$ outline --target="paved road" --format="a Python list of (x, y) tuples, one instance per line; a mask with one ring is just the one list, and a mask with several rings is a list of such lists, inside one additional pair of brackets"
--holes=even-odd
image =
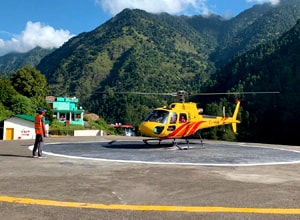
[[(202, 166), (167, 164), (130, 163), (68, 158), (49, 155), (46, 159), (31, 158), (31, 153), (27, 147), (33, 143), (32, 139), (21, 141), (0, 141), (0, 161), (1, 165), (0, 180), (0, 205), (1, 219), (135, 219), (255, 219), (300, 219), (300, 163), (289, 164), (254, 166)], [(110, 141), (121, 137), (83, 137), (47, 138), (47, 142), (72, 143)], [(272, 146), (266, 145), (259, 149), (263, 152), (268, 148), (277, 155), (276, 148), (292, 160), (297, 160), (297, 152), (291, 153), (283, 149), (298, 151), (300, 147), (292, 146)], [(194, 154), (195, 150), (189, 151), (174, 151), (178, 154), (190, 152)], [(214, 146), (214, 142), (207, 142), (210, 146)], [(226, 159), (226, 151), (222, 155)], [(215, 142), (216, 146), (220, 142)]]

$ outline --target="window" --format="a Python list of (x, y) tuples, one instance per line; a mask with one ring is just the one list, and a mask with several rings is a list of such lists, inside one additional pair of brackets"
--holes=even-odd
[(162, 110), (153, 110), (144, 120), (144, 121), (159, 122), (159, 123), (166, 124), (168, 119), (169, 113), (168, 111)]
[(180, 113), (179, 122), (181, 123), (185, 123), (187, 121), (187, 117), (185, 113)]
[(170, 120), (170, 124), (175, 124), (177, 121), (177, 113), (173, 112), (171, 114)]

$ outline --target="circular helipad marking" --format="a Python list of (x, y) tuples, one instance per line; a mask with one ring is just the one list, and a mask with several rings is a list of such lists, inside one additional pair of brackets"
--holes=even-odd
[[(47, 154), (72, 158), (98, 160), (105, 160), (121, 162), (141, 163), (162, 164), (202, 165), (215, 166), (245, 166), (266, 165), (285, 164), (300, 163), (300, 152), (296, 151), (259, 146), (251, 145), (251, 146), (244, 143), (236, 143), (212, 142), (206, 143), (202, 146), (199, 142), (191, 142), (189, 150), (179, 150), (175, 147), (167, 147), (147, 146), (141, 141), (118, 141), (110, 142), (88, 142), (66, 143), (60, 143), (46, 144), (43, 151)], [(184, 146), (184, 141), (179, 145)]]

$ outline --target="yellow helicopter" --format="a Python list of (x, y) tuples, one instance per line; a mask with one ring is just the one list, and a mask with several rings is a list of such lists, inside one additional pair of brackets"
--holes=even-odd
[[(223, 116), (205, 115), (202, 108), (198, 108), (196, 103), (192, 102), (185, 102), (185, 96), (191, 95), (182, 90), (175, 93), (161, 93), (127, 92), (116, 92), (114, 93), (126, 94), (149, 95), (167, 95), (179, 97), (180, 101), (172, 103), (170, 105), (153, 109), (143, 120), (140, 125), (139, 128), (140, 133), (145, 137), (150, 137), (147, 139), (143, 139), (143, 142), (148, 145), (154, 145), (153, 142), (158, 141), (158, 145), (161, 145), (161, 141), (168, 140), (172, 140), (171, 145), (179, 148), (180, 149), (189, 149), (189, 142), (188, 138), (193, 135), (198, 131), (202, 129), (231, 124), (234, 133), (237, 133), (237, 124), (241, 122), (237, 118), (240, 107), (240, 100), (237, 100), (233, 115), (230, 117), (225, 117), (225, 108), (223, 108)], [(206, 93), (194, 94), (197, 95), (242, 95), (257, 94), (280, 93), (278, 92), (224, 92), (220, 93)], [(178, 139), (185, 139), (188, 147), (181, 148), (176, 141)], [(200, 133), (201, 144), (203, 144)]]
[[(185, 149), (189, 148), (189, 144), (188, 137), (194, 134), (201, 129), (231, 124), (235, 134), (237, 131), (237, 123), (241, 123), (237, 118), (240, 106), (240, 100), (238, 100), (233, 114), (231, 117), (225, 117), (225, 109), (223, 109), (223, 116), (203, 115), (203, 109), (198, 109), (196, 103), (190, 102), (185, 102), (185, 95), (188, 94), (184, 91), (180, 91), (171, 95), (180, 97), (180, 102), (173, 103), (166, 107), (157, 108), (151, 111), (145, 118), (139, 126), (139, 130), (142, 135), (147, 137), (151, 137), (151, 139), (143, 139), (144, 143), (149, 144), (150, 141), (159, 141), (159, 145), (162, 140), (171, 139), (173, 140), (172, 144), (177, 146), (179, 149), (183, 149), (174, 140), (178, 139), (185, 139), (187, 144), (187, 148), (183, 148)], [(201, 95), (238, 95), (276, 93), (280, 92), (231, 92), (229, 93), (201, 93)], [(203, 142), (200, 134), (201, 143)], [(164, 93), (165, 95), (170, 93)]]
[(237, 129), (236, 124), (241, 122), (237, 118), (238, 113), (240, 105), (240, 101), (238, 100), (232, 117), (218, 116), (207, 115), (203, 114), (203, 109), (197, 107), (196, 103), (190, 102), (185, 102), (184, 97), (187, 93), (184, 91), (180, 91), (173, 95), (180, 97), (180, 102), (172, 103), (168, 106), (156, 108), (149, 113), (142, 122), (139, 127), (139, 132), (144, 136), (151, 137), (151, 139), (143, 139), (144, 143), (149, 144), (149, 141), (159, 140), (159, 145), (161, 141), (168, 139), (173, 139), (173, 143), (180, 149), (179, 145), (176, 144), (175, 139), (185, 139), (188, 145), (188, 137), (194, 134), (201, 129), (231, 124), (234, 132), (236, 133)]

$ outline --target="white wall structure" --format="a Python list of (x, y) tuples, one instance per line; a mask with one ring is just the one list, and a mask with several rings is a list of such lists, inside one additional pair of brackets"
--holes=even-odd
[[(27, 120), (22, 118), (16, 117), (12, 117), (10, 118), (9, 118), (4, 121), (3, 134), (3, 140), (16, 140), (33, 139), (35, 138), (34, 119), (32, 116), (33, 120)], [(49, 130), (49, 126), (50, 125), (46, 124), (46, 130)]]
[(74, 136), (103, 136), (103, 131), (101, 130), (74, 130)]

